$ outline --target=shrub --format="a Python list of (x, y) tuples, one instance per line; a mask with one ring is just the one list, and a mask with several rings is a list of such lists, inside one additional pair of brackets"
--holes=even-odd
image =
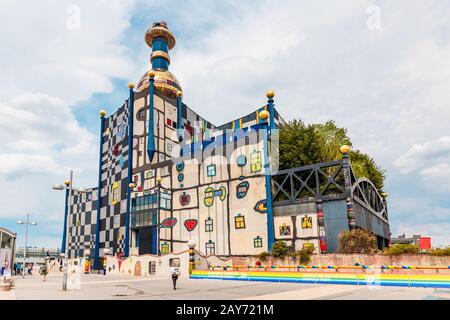
[(311, 260), (311, 253), (312, 255), (314, 251), (314, 247), (308, 246), (296, 252), (296, 254), (299, 258), (300, 265), (301, 264), (306, 264), (310, 262)]
[(447, 248), (436, 248), (429, 251), (428, 253), (432, 255), (441, 256), (450, 256), (450, 247), (445, 247)]
[(390, 255), (410, 254), (416, 254), (420, 253), (420, 249), (417, 245), (409, 244), (392, 244), (392, 245), (384, 250), (384, 253)]
[(275, 242), (272, 246), (272, 250), (271, 252), (272, 256), (277, 258), (284, 259), (288, 254), (290, 250), (290, 249), (285, 242), (281, 241), (277, 241), (279, 242)]
[(264, 252), (260, 253), (258, 256), (257, 254), (258, 259), (262, 261), (266, 261), (267, 260), (267, 256), (268, 257), (271, 255), (267, 252)]
[(375, 253), (377, 250), (376, 239), (374, 235), (368, 231), (363, 229), (354, 229), (351, 231), (345, 231), (340, 234), (339, 239), (339, 253)]

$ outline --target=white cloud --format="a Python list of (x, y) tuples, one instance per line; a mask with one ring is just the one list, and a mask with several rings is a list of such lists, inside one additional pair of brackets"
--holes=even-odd
[(18, 96), (6, 103), (0, 102), (0, 141), (2, 141), (2, 153), (0, 157), (0, 174), (5, 174), (10, 176), (14, 174), (37, 173), (60, 174), (65, 171), (65, 166), (69, 165), (80, 169), (94, 159), (92, 155), (96, 153), (94, 148), (97, 138), (85, 128), (82, 128), (76, 120), (68, 105), (58, 98), (50, 97), (44, 94), (35, 94), (27, 93)]
[(2, 93), (10, 98), (25, 92), (40, 92), (63, 99), (68, 104), (88, 98), (94, 92), (111, 92), (113, 78), (130, 78), (135, 74), (134, 65), (129, 56), (129, 50), (120, 42), (129, 25), (129, 21), (135, 1), (76, 1), (76, 6), (79, 10), (79, 28), (70, 28), (66, 26), (76, 13), (67, 9), (73, 6), (73, 1), (60, 1), (56, 2), (49, 0), (27, 3), (6, 0), (2, 2), (0, 13), (0, 41), (4, 46), (0, 53), (0, 68), (2, 75), (0, 82)]
[(399, 169), (402, 174), (414, 174), (418, 176), (425, 187), (427, 187), (430, 193), (437, 193), (437, 194), (450, 192), (450, 136), (444, 136), (435, 140), (425, 142), (421, 144), (415, 144), (411, 146), (412, 147), (395, 160), (394, 164)]
[[(86, 0), (76, 1), (75, 9), (79, 9), (79, 27), (69, 28), (67, 23), (72, 21), (77, 10), (68, 11), (73, 5), (73, 1), (53, 1), (47, 0), (28, 3), (6, 0), (1, 3), (0, 18), (0, 41), (2, 45), (0, 52), (0, 141), (0, 183), (2, 191), (0, 195), (0, 224), (9, 223), (12, 228), (17, 227), (11, 222), (29, 213), (40, 223), (39, 230), (44, 231), (36, 234), (35, 243), (39, 246), (39, 239), (46, 244), (50, 242), (46, 234), (61, 234), (64, 206), (64, 194), (51, 190), (52, 184), (64, 181), (68, 176), (69, 169), (75, 169), (74, 182), (75, 186), (94, 186), (97, 180), (98, 142), (96, 135), (79, 123), (74, 115), (73, 105), (88, 98), (94, 93), (111, 93), (114, 78), (131, 79), (136, 75), (135, 66), (129, 50), (123, 43), (130, 25), (130, 20), (136, 1), (90, 1)], [(54, 237), (52, 245), (59, 245), (60, 237)], [(96, 115), (100, 106), (94, 105), (92, 114)]]
[(430, 141), (425, 142), (421, 144), (415, 144), (406, 152), (402, 155), (395, 161), (395, 165), (404, 173), (408, 173), (414, 170), (418, 169), (423, 168), (432, 163), (445, 164), (450, 163), (450, 136), (444, 136), (436, 140)]

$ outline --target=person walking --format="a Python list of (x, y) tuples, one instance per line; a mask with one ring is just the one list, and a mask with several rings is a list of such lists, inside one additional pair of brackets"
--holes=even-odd
[(173, 283), (173, 287), (175, 291), (176, 289), (176, 282), (181, 273), (180, 272), (179, 268), (177, 267), (171, 267), (170, 269)]
[(42, 265), (40, 269), (40, 273), (43, 277), (43, 281), (46, 282), (46, 277), (48, 273), (48, 267), (47, 265), (48, 261), (46, 258), (45, 261), (43, 265)]

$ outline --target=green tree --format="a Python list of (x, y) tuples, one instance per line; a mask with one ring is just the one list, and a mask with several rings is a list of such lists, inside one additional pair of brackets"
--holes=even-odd
[(384, 185), (385, 175), (385, 171), (376, 165), (375, 161), (371, 157), (366, 154), (362, 153), (358, 150), (350, 151), (349, 155), (352, 167), (354, 172), (357, 177), (365, 177), (373, 182), (375, 186), (378, 190), (382, 190)]
[[(345, 128), (337, 127), (334, 121), (329, 121), (323, 124), (314, 124), (306, 125), (300, 120), (295, 119), (280, 126), (279, 137), (279, 166), (281, 170), (317, 163), (341, 159), (342, 156), (339, 150), (341, 145), (352, 145), (351, 141)], [(350, 151), (350, 160), (355, 173), (357, 177), (365, 177), (372, 181), (378, 190), (382, 190), (386, 172), (377, 166), (372, 158), (358, 150)]]

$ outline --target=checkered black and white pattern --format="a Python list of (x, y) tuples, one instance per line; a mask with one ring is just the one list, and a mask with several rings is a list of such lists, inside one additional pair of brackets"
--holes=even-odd
[(93, 249), (95, 244), (96, 225), (97, 215), (97, 207), (98, 203), (97, 196), (97, 188), (93, 188), (82, 194), (75, 191), (74, 190), (70, 201), (71, 205), (69, 208), (68, 217), (68, 244), (67, 251), (69, 258), (73, 258), (83, 256), (84, 250), (87, 249)]
[(124, 238), (125, 231), (126, 211), (126, 196), (128, 180), (128, 112), (128, 102), (124, 102), (126, 103), (114, 113), (109, 118), (105, 119), (105, 129), (103, 133), (103, 137), (101, 179), (102, 183), (101, 196), (100, 223), (100, 230), (99, 234), (100, 250), (108, 248), (112, 254), (124, 251), (124, 242), (119, 240)]

